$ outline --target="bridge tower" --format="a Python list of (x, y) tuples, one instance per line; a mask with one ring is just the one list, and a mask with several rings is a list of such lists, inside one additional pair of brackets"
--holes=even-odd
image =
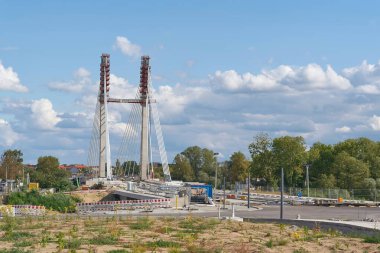
[(140, 176), (141, 180), (148, 180), (149, 155), (149, 114), (148, 116), (149, 110), (149, 103), (153, 102), (148, 100), (151, 98), (149, 96), (149, 87), (150, 69), (149, 60), (150, 60), (149, 56), (142, 56), (141, 60), (140, 75), (140, 82), (139, 89), (140, 93), (141, 115), (141, 135), (140, 158), (140, 167), (141, 165)]
[(99, 132), (100, 136), (99, 163), (99, 177), (111, 179), (112, 175), (111, 166), (111, 162), (110, 143), (109, 138), (108, 115), (108, 103), (110, 84), (110, 60), (109, 62), (110, 54), (101, 54), (100, 75), (100, 84), (98, 96), (99, 107)]

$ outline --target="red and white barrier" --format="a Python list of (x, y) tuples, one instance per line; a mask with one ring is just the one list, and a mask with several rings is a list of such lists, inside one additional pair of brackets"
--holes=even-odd
[(19, 215), (44, 215), (46, 211), (45, 207), (43, 206), (25, 205), (14, 205), (15, 214), (16, 216)]
[(14, 205), (10, 206), (2, 206), (0, 209), (0, 217), (4, 216), (5, 215), (15, 216), (32, 215), (34, 216), (43, 215), (45, 214), (46, 210), (44, 206), (24, 205)]
[(77, 203), (76, 210), (77, 208), (77, 212), (87, 212), (106, 211), (129, 210), (149, 208), (171, 208), (171, 201), (168, 197), (163, 199), (157, 199), (137, 200), (133, 200), (111, 201), (98, 202), (90, 203)]

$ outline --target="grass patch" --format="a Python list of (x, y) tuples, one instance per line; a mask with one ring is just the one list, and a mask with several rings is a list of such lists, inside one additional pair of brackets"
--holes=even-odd
[(107, 253), (130, 253), (130, 251), (123, 249), (119, 249), (115, 250), (107, 251)]
[(364, 242), (367, 243), (380, 243), (380, 235), (375, 235), (373, 236), (368, 236), (364, 237)]
[(183, 220), (179, 222), (179, 227), (185, 229), (186, 232), (189, 233), (197, 233), (201, 232), (205, 230), (213, 229), (216, 225), (220, 223), (220, 221), (216, 219), (208, 219), (206, 220), (199, 218), (188, 217)]
[(146, 244), (147, 247), (158, 248), (178, 248), (182, 245), (180, 243), (172, 241), (156, 240), (158, 241), (148, 242)]
[(80, 239), (75, 238), (70, 240), (69, 240), (65, 242), (64, 248), (67, 249), (74, 250), (79, 249), (82, 244), (82, 240)]
[(273, 248), (274, 245), (272, 244), (274, 244), (272, 239), (271, 239), (265, 243), (265, 246), (269, 248)]
[(4, 241), (15, 241), (24, 238), (29, 238), (34, 237), (34, 235), (28, 232), (16, 231), (18, 232), (5, 233), (5, 234), (1, 239)]
[(27, 250), (17, 249), (19, 248), (14, 248), (12, 249), (4, 249), (0, 250), (0, 253), (31, 253), (31, 251)]
[(118, 242), (119, 238), (114, 236), (101, 234), (89, 240), (90, 245), (91, 244), (98, 245), (112, 245)]
[(31, 241), (30, 241), (24, 240), (26, 241), (21, 241), (15, 242), (13, 246), (16, 247), (28, 247), (33, 245), (34, 243)]
[(151, 228), (152, 222), (148, 217), (140, 217), (138, 218), (137, 218), (136, 222), (129, 224), (129, 228), (133, 229), (134, 230), (146, 230)]

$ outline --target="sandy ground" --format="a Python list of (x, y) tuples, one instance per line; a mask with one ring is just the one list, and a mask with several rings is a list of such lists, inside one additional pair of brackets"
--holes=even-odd
[(283, 225), (247, 223), (225, 220), (220, 221), (212, 218), (202, 218), (190, 216), (184, 217), (134, 217), (126, 215), (119, 217), (99, 217), (57, 216), (34, 218), (3, 219), (0, 223), (1, 229), (0, 236), (1, 240), (0, 249), (19, 249), (21, 253), (25, 251), (36, 252), (94, 252), (111, 252), (118, 249), (127, 252), (232, 252), (333, 252), (380, 252), (379, 244), (364, 243), (363, 239), (343, 236), (335, 231), (322, 231), (317, 227), (309, 229)]
[(111, 190), (86, 190), (82, 191), (76, 191), (70, 192), (70, 195), (78, 197), (82, 200), (82, 202), (90, 203), (91, 202), (97, 202), (99, 201), (109, 194), (110, 194)]

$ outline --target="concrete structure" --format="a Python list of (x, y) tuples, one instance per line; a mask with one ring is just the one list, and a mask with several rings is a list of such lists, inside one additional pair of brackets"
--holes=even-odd
[(109, 94), (110, 78), (110, 69), (109, 54), (102, 54), (101, 58), (100, 71), (100, 90), (98, 98), (99, 102), (99, 125), (100, 143), (99, 166), (99, 177), (111, 179), (112, 174), (111, 167), (111, 163), (110, 144), (109, 140), (108, 117), (108, 106), (107, 108)]
[(149, 87), (148, 83), (150, 71), (149, 60), (149, 56), (142, 56), (141, 60), (140, 79), (140, 93), (141, 115), (142, 115), (141, 120), (141, 135), (140, 158), (140, 180), (147, 180), (149, 177), (148, 173), (149, 161), (149, 147), (148, 130), (149, 118), (148, 111), (149, 95), (148, 97), (149, 91)]
[(155, 199), (163, 199), (164, 197), (156, 195), (144, 193), (134, 192), (122, 190), (117, 190), (111, 193), (114, 195), (115, 199), (120, 200), (138, 200)]

